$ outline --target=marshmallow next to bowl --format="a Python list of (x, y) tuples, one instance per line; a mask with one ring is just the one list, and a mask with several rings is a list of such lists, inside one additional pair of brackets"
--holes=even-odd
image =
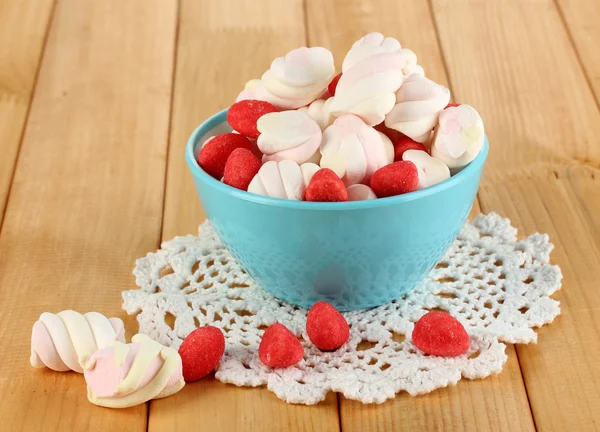
[(124, 343), (124, 324), (120, 318), (107, 318), (98, 312), (91, 312), (83, 314), (70, 310), (66, 310), (56, 314), (48, 313), (42, 313), (39, 320), (35, 322), (32, 331), (30, 364), (37, 368), (47, 367), (56, 371), (67, 371), (72, 370), (80, 373), (84, 372), (80, 364), (99, 349), (106, 347), (116, 340)]
[(314, 175), (321, 167), (313, 163), (305, 163), (300, 166), (295, 162), (288, 160), (278, 162), (274, 161), (269, 161), (264, 164), (248, 186), (248, 192), (256, 194), (275, 198), (293, 200), (302, 200), (307, 186)]
[(468, 105), (464, 104), (456, 107), (450, 107), (444, 110), (440, 113), (438, 125), (436, 127), (431, 147), (431, 152), (433, 156), (443, 161), (451, 170), (457, 170), (462, 168), (474, 160), (482, 148), (484, 140), (484, 127), (482, 119), (476, 110)]
[(423, 189), (442, 182), (450, 178), (450, 171), (444, 162), (431, 156), (425, 152), (420, 150), (406, 150), (402, 156), (402, 160), (411, 162), (416, 166), (418, 174), (418, 182), (417, 189)]
[(347, 114), (338, 119), (324, 131), (321, 146), (321, 167), (331, 169), (343, 180), (345, 185), (348, 186), (359, 183), (366, 183), (375, 171), (393, 161), (393, 146), (389, 139), (384, 140), (378, 131), (367, 125), (358, 116)]
[(321, 128), (311, 116), (302, 111), (293, 110), (266, 114), (258, 119), (257, 128), (260, 133), (257, 142), (258, 147), (263, 154), (263, 162), (289, 160), (301, 164), (310, 160), (318, 149), (321, 142), (322, 135)]
[(427, 141), (434, 127), (437, 123), (439, 114), (446, 106), (450, 99), (450, 91), (442, 85), (437, 84), (420, 74), (416, 73), (407, 78), (396, 94), (396, 104), (386, 116), (385, 125), (402, 133), (414, 140), (421, 143)]
[(132, 343), (128, 344), (117, 342), (106, 348), (100, 350), (93, 354), (84, 364), (84, 375), (88, 388), (88, 400), (96, 405), (113, 408), (125, 408), (141, 404), (150, 400), (169, 396), (179, 391), (185, 385), (182, 373), (182, 361), (177, 351), (154, 341), (144, 334), (137, 334), (132, 339)]

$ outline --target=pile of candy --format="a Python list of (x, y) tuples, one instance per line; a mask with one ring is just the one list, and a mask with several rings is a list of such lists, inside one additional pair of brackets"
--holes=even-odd
[(449, 90), (425, 77), (423, 68), (418, 65), (416, 55), (396, 40), (378, 33), (370, 33), (355, 43), (345, 57), (341, 72), (336, 77), (332, 53), (323, 47), (298, 48), (275, 60), (261, 78), (250, 80), (228, 111), (227, 120), (234, 132), (211, 137), (203, 143), (198, 156), (198, 163), (207, 173), (229, 185), (252, 193), (282, 199), (331, 202), (364, 200), (394, 196), (429, 187), (444, 181), (470, 163), (478, 154), (484, 143), (484, 129), (481, 117), (472, 106), (451, 104)]
[[(96, 312), (82, 314), (67, 309), (57, 314), (43, 313), (33, 326), (31, 345), (31, 364), (38, 369), (46, 367), (59, 372), (72, 371), (83, 373), (88, 389), (88, 400), (96, 405), (113, 408), (125, 408), (172, 395), (182, 389), (186, 383), (195, 382), (205, 377), (218, 366), (226, 348), (225, 338), (221, 330), (211, 326), (200, 327), (190, 333), (182, 343), (178, 351), (162, 345), (143, 334), (134, 335), (130, 343), (126, 345), (123, 322), (117, 318), (108, 318)], [(427, 354), (441, 356), (457, 356), (467, 352), (470, 344), (469, 336), (463, 326), (447, 312), (430, 312), (422, 317), (415, 325), (412, 335), (413, 344)], [(334, 351), (343, 346), (350, 338), (350, 328), (345, 318), (331, 305), (325, 302), (318, 302), (307, 312), (306, 333), (311, 343), (323, 351)], [(281, 323), (275, 323), (265, 330), (258, 348), (258, 357), (263, 364), (272, 368), (285, 368), (299, 363), (304, 358), (304, 348), (295, 335)]]

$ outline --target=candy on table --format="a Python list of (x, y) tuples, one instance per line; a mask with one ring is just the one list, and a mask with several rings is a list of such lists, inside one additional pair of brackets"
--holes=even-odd
[(326, 89), (335, 73), (335, 69), (331, 52), (325, 48), (319, 47), (308, 48), (304, 47), (292, 50), (283, 57), (279, 57), (272, 62), (270, 69), (264, 73), (259, 83), (253, 82), (255, 86), (252, 90), (255, 99), (264, 100), (269, 102), (281, 109), (295, 109), (307, 105), (318, 98)]
[(347, 189), (348, 199), (350, 201), (355, 201), (370, 200), (378, 198), (373, 191), (368, 185), (361, 184), (350, 185)]
[(231, 154), (227, 160), (223, 177), (223, 183), (242, 190), (247, 191), (249, 184), (261, 168), (261, 161), (252, 151), (244, 148), (236, 148)]
[(448, 104), (450, 97), (450, 93), (448, 89), (419, 74), (411, 74), (404, 82), (396, 94), (396, 104), (386, 116), (385, 125), (402, 133), (416, 141), (423, 143), (429, 138), (432, 130), (437, 123), (439, 114)]
[(306, 328), (307, 334), (311, 342), (319, 349), (325, 351), (331, 351), (339, 348), (346, 343), (350, 335), (349, 325), (343, 316), (329, 303), (321, 301), (314, 304), (307, 314)]
[(88, 388), (88, 400), (96, 405), (113, 408), (125, 408), (141, 404), (153, 399), (167, 397), (181, 390), (185, 384), (182, 373), (182, 359), (174, 349), (166, 347), (142, 334), (137, 334), (132, 339), (132, 343), (128, 344), (117, 342), (94, 353), (84, 364), (84, 375)]
[(409, 161), (398, 161), (383, 167), (374, 173), (371, 179), (370, 186), (378, 198), (388, 197), (403, 194), (417, 190), (418, 184), (418, 172), (415, 164)]
[(428, 150), (424, 144), (417, 142), (408, 137), (403, 135), (402, 137), (397, 140), (394, 144), (394, 161), (398, 161), (403, 160), (402, 157), (405, 151), (410, 150), (417, 150), (425, 152), (429, 154)]
[(298, 110), (306, 113), (314, 119), (323, 131), (329, 126), (333, 123), (334, 119), (333, 115), (329, 112), (329, 107), (333, 99), (333, 98), (325, 99), (318, 99), (314, 101), (309, 105), (304, 107), (299, 108)]
[(225, 348), (225, 340), (221, 330), (212, 326), (204, 326), (192, 331), (184, 340), (179, 348), (178, 352), (182, 360), (182, 367), (184, 380), (188, 383), (200, 380), (209, 374), (219, 363), (223, 355)]
[(248, 138), (256, 139), (260, 134), (257, 128), (257, 122), (259, 118), (268, 113), (276, 112), (280, 111), (276, 107), (269, 103), (264, 101), (254, 100), (249, 99), (234, 103), (229, 109), (227, 113), (227, 121), (232, 128)]
[(420, 318), (415, 325), (412, 334), (412, 343), (419, 349), (427, 354), (447, 357), (460, 355), (465, 353), (469, 350), (470, 342), (469, 337), (463, 325), (451, 315), (445, 312), (429, 312)]
[(431, 154), (442, 161), (452, 170), (458, 170), (471, 162), (477, 155), (483, 146), (484, 140), (484, 127), (482, 119), (476, 110), (468, 105), (464, 104), (456, 107), (450, 107), (443, 110), (439, 117), (439, 122), (435, 129), (434, 136), (431, 147)]
[(223, 176), (225, 167), (227, 160), (233, 151), (237, 148), (242, 148), (251, 149), (252, 144), (247, 138), (240, 134), (234, 133), (225, 133), (208, 139), (203, 144), (198, 156), (198, 163), (203, 170), (213, 177), (220, 180)]
[(346, 186), (359, 183), (367, 183), (375, 171), (393, 161), (393, 147), (390, 141), (383, 140), (379, 132), (367, 125), (357, 116), (349, 114), (340, 117), (324, 131), (320, 149), (322, 155), (321, 162), (321, 167), (332, 169), (343, 181)]
[(294, 200), (302, 200), (307, 186), (310, 182), (314, 174), (320, 169), (318, 165), (311, 163), (305, 163), (299, 166), (298, 164), (290, 160), (284, 160), (279, 162), (273, 161), (269, 161), (263, 164), (258, 172), (248, 186), (248, 192), (275, 198)]
[(301, 164), (308, 161), (318, 151), (322, 138), (322, 131), (316, 121), (304, 111), (291, 110), (266, 114), (258, 120), (257, 125), (260, 135), (256, 143), (263, 154), (263, 162), (289, 160)]
[(71, 370), (82, 373), (83, 369), (80, 364), (99, 349), (106, 347), (116, 340), (121, 342), (125, 341), (123, 321), (118, 318), (107, 318), (98, 312), (91, 312), (83, 314), (70, 310), (66, 310), (56, 314), (48, 313), (42, 313), (38, 321), (34, 323), (32, 330), (30, 364), (37, 368), (47, 367), (56, 371), (67, 371)]
[(444, 162), (434, 157), (430, 156), (427, 152), (419, 150), (408, 150), (403, 153), (402, 159), (405, 161), (410, 161), (416, 166), (418, 173), (418, 184), (417, 189), (423, 189), (442, 182), (450, 178), (450, 171)]
[(406, 64), (406, 57), (400, 53), (401, 47), (399, 42), (395, 38), (385, 37), (379, 33), (370, 33), (355, 43), (345, 57), (342, 67), (342, 75), (336, 86), (334, 99), (330, 107), (331, 112), (338, 117), (346, 113), (352, 113), (362, 118), (365, 123), (372, 126), (381, 123), (396, 103), (395, 93), (400, 87), (404, 78), (402, 71)]
[(283, 368), (293, 366), (302, 360), (304, 354), (304, 350), (301, 344), (293, 333), (287, 329), (284, 325), (278, 323), (272, 325), (265, 330), (258, 349), (259, 359), (267, 366), (275, 368)]
[(322, 168), (313, 175), (304, 195), (304, 199), (307, 201), (318, 202), (341, 202), (348, 201), (348, 193), (344, 184), (335, 172), (327, 168)]

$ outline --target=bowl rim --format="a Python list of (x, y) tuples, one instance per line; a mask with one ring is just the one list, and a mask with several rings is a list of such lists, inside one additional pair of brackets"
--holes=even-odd
[(312, 202), (280, 199), (255, 194), (229, 186), (214, 178), (201, 169), (195, 158), (194, 151), (199, 138), (226, 121), (227, 108), (213, 115), (198, 126), (190, 136), (186, 145), (185, 156), (189, 168), (193, 176), (222, 193), (242, 200), (265, 205), (285, 208), (311, 210), (331, 210), (335, 211), (357, 209), (367, 209), (388, 206), (416, 200), (447, 190), (466, 180), (472, 174), (483, 169), (489, 150), (489, 145), (487, 135), (484, 136), (484, 144), (476, 158), (462, 170), (445, 181), (427, 188), (401, 195), (370, 200), (341, 202)]

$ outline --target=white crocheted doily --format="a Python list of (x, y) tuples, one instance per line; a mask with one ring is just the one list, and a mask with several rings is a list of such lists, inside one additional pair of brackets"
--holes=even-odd
[[(321, 352), (310, 343), (305, 332), (306, 310), (281, 302), (264, 291), (242, 270), (219, 240), (209, 223), (201, 224), (199, 236), (178, 237), (163, 244), (161, 249), (138, 260), (134, 272), (139, 289), (123, 292), (124, 308), (129, 314), (137, 314), (141, 332), (166, 345), (178, 348), (182, 340), (198, 326), (211, 325), (221, 328), (226, 336), (226, 352), (215, 375), (218, 380), (241, 386), (266, 386), (280, 398), (291, 403), (314, 404), (324, 399), (328, 391), (342, 392), (345, 397), (368, 403), (381, 403), (403, 390), (414, 396), (456, 383), (463, 377), (474, 379), (500, 372), (506, 360), (505, 343), (528, 343), (537, 341), (534, 329), (550, 322), (560, 313), (559, 302), (548, 297), (560, 288), (562, 275), (559, 267), (549, 264), (549, 254), (553, 247), (546, 235), (534, 234), (518, 242), (510, 221), (492, 213), (466, 224), (447, 254), (421, 285), (403, 297), (383, 306), (344, 314), (351, 327), (351, 339), (336, 352)], [(411, 342), (411, 333), (415, 322), (429, 310), (446, 310), (461, 321), (471, 336), (471, 348), (467, 354), (454, 358), (429, 356), (419, 351)], [(301, 339), (305, 349), (304, 359), (296, 366), (285, 369), (269, 369), (258, 360), (257, 350), (263, 331), (275, 322), (284, 324)]]

